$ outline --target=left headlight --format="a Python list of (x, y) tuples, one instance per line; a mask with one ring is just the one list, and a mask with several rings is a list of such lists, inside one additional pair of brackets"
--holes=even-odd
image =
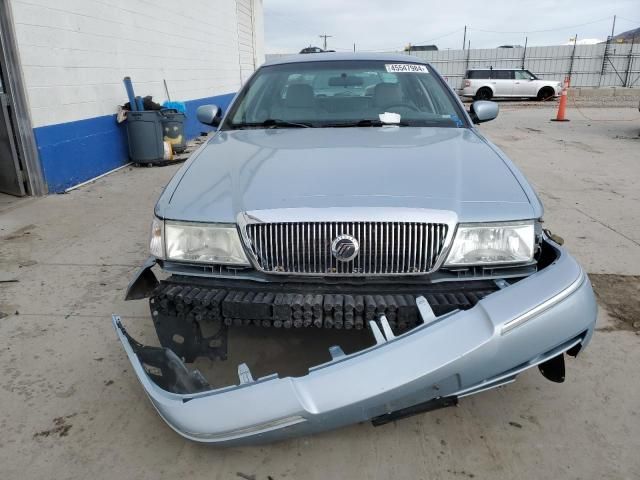
[(166, 252), (166, 259), (191, 262), (241, 266), (250, 266), (239, 237), (235, 224), (209, 224), (166, 221), (164, 227), (164, 241)]
[(533, 260), (535, 248), (535, 231), (534, 220), (517, 222), (477, 224), (463, 224), (459, 225), (454, 241), (444, 266), (461, 266), (527, 263)]

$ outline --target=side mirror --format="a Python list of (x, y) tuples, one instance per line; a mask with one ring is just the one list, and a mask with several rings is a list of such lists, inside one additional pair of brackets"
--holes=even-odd
[(535, 80), (535, 77), (529, 77), (530, 82), (531, 81)]
[(220, 123), (222, 118), (222, 110), (218, 106), (214, 105), (203, 105), (197, 108), (196, 114), (198, 121), (206, 125), (217, 127)]
[(470, 108), (469, 113), (474, 124), (477, 124), (489, 121), (495, 119), (497, 116), (499, 111), (499, 107), (497, 103), (490, 101), (476, 101), (471, 104)]

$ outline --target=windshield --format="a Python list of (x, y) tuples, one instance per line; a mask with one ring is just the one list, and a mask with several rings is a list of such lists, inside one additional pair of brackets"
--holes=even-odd
[(243, 90), (231, 110), (223, 128), (228, 129), (251, 128), (290, 128), (323, 127), (374, 126), (386, 124), (410, 126), (464, 127), (463, 115), (455, 101), (440, 79), (433, 74), (429, 66), (409, 62), (399, 63), (380, 61), (322, 61), (274, 65), (261, 68)]

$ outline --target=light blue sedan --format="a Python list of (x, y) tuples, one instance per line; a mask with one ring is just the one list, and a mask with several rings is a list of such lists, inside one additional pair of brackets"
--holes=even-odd
[[(160, 415), (178, 433), (195, 441), (219, 444), (264, 441), (311, 433), (369, 419), (377, 426), (410, 415), (456, 404), (463, 398), (513, 381), (521, 372), (536, 365), (549, 380), (563, 382), (565, 353), (575, 357), (591, 340), (596, 319), (596, 304), (588, 276), (553, 235), (542, 228), (543, 207), (536, 193), (515, 165), (474, 126), (497, 117), (499, 107), (491, 102), (475, 101), (468, 112), (432, 66), (407, 55), (323, 53), (288, 57), (262, 66), (239, 92), (226, 113), (213, 105), (199, 108), (199, 121), (219, 128), (170, 181), (156, 204), (151, 234), (150, 257), (130, 283), (127, 299), (149, 298), (151, 315), (162, 347), (143, 346), (131, 337), (116, 314), (112, 323), (140, 382)], [(254, 377), (249, 364), (229, 365), (238, 371), (238, 381), (224, 388), (213, 388), (201, 373), (185, 366), (201, 356), (221, 363), (227, 360), (229, 330), (258, 328), (274, 338), (288, 329), (314, 329), (314, 338), (366, 336), (370, 343), (347, 354), (339, 344), (328, 349), (325, 362), (313, 366), (305, 375)], [(163, 280), (159, 282), (151, 268), (163, 270)]]

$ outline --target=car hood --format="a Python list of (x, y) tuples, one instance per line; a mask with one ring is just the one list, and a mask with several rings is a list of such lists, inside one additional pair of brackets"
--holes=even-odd
[(182, 169), (167, 186), (156, 207), (156, 215), (168, 219), (201, 222), (235, 222), (237, 214), (244, 211), (286, 208), (388, 207), (425, 208), (454, 211), (461, 222), (510, 220), (534, 218), (537, 214), (530, 201), (530, 188), (516, 169), (501, 153), (474, 130), (465, 128), (367, 127), (361, 128), (311, 128), (223, 131), (216, 134)]

